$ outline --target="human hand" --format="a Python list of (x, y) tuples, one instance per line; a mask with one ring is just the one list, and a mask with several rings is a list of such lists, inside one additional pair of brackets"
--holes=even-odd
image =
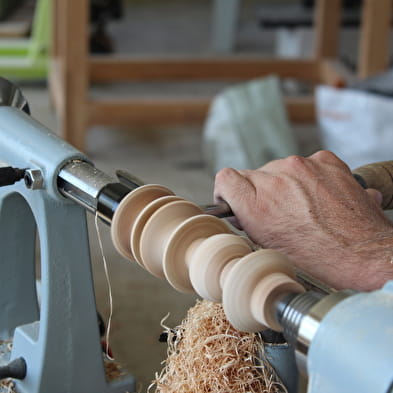
[(292, 156), (285, 159), (273, 161), (256, 170), (237, 170), (226, 168), (217, 173), (215, 187), (215, 201), (225, 200), (230, 206), (239, 224), (252, 240), (265, 248), (272, 248), (287, 254), (297, 267), (337, 289), (348, 288), (363, 290), (370, 290), (378, 288), (386, 281), (393, 278), (393, 224), (384, 215), (380, 206), (381, 196), (377, 190), (364, 190), (354, 179), (348, 166), (332, 153), (325, 151), (321, 151), (307, 158)]

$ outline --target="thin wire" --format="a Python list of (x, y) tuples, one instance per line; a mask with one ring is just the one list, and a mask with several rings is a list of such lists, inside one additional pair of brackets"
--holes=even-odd
[(109, 354), (109, 340), (113, 310), (113, 305), (112, 288), (109, 276), (108, 270), (108, 266), (107, 261), (104, 254), (102, 241), (98, 223), (98, 212), (96, 212), (95, 217), (95, 225), (100, 249), (103, 262), (107, 285), (108, 288), (109, 298), (110, 313), (107, 325), (105, 341), (106, 341), (106, 349), (105, 347), (106, 357), (110, 360), (115, 360)]

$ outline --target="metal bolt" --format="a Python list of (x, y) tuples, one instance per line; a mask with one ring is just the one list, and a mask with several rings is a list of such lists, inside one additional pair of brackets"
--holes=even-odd
[(26, 169), (24, 179), (26, 187), (33, 190), (39, 189), (43, 189), (44, 181), (41, 170), (35, 169)]

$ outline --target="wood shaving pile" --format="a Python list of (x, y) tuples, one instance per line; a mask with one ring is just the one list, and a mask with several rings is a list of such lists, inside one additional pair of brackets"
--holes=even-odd
[(13, 380), (8, 378), (0, 381), (0, 392), (3, 393), (16, 393), (15, 386)]
[(221, 304), (205, 301), (198, 301), (196, 305), (188, 311), (186, 319), (174, 330), (165, 327), (168, 334), (168, 359), (163, 362), (165, 366), (150, 387), (156, 386), (155, 393), (277, 393), (286, 392), (285, 387), (280, 382), (270, 364), (264, 359), (259, 359), (257, 355), (261, 348), (261, 339), (259, 335), (241, 332), (234, 329), (226, 318)]

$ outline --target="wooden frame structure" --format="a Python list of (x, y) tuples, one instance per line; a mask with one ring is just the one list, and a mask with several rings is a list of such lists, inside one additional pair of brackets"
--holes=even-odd
[[(159, 97), (114, 99), (92, 98), (89, 94), (89, 84), (96, 82), (187, 80), (230, 80), (237, 81), (260, 77), (273, 73), (283, 78), (290, 77), (316, 84), (321, 83), (336, 85), (345, 85), (345, 77), (339, 64), (331, 60), (337, 58), (337, 53), (340, 24), (341, 0), (318, 0), (315, 15), (315, 54), (313, 58), (292, 60), (265, 58), (257, 56), (178, 57), (118, 57), (88, 56), (88, 0), (53, 0), (53, 39), (49, 83), (52, 99), (59, 117), (60, 130), (64, 138), (79, 149), (84, 150), (86, 133), (89, 126), (101, 124), (106, 125), (148, 125), (201, 122), (205, 118), (211, 98), (175, 97)], [(388, 40), (391, 16), (391, 0), (364, 0), (361, 43), (359, 59), (359, 75), (363, 77), (386, 68), (388, 57)], [(286, 98), (287, 111), (291, 120), (297, 122), (307, 122), (315, 119), (313, 97)]]

